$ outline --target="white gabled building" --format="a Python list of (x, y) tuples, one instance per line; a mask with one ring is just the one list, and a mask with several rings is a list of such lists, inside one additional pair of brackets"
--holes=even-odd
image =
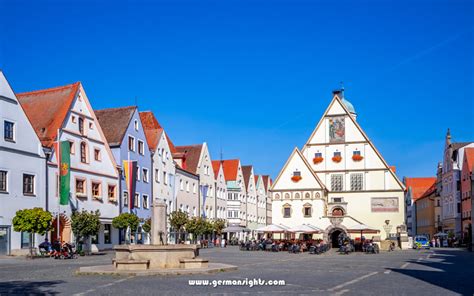
[(207, 144), (203, 143), (204, 144), (181, 146), (176, 146), (175, 159), (183, 169), (199, 176), (198, 192), (199, 196), (199, 200), (198, 202), (200, 211), (199, 215), (203, 217), (211, 219), (215, 218), (215, 191), (214, 193), (215, 179), (211, 159)]
[(227, 221), (228, 225), (226, 235), (227, 239), (234, 239), (243, 240), (247, 235), (247, 227), (246, 212), (242, 211), (243, 207), (245, 210), (245, 198), (246, 192), (244, 179), (240, 162), (238, 159), (232, 159), (230, 160), (222, 160), (221, 163), (223, 169), (226, 182), (227, 192)]
[[(46, 160), (41, 143), (19, 102), (2, 71), (0, 71), (0, 124), (2, 132), (0, 140), (0, 256), (6, 255), (27, 253), (31, 243), (28, 233), (21, 233), (13, 231), (12, 220), (18, 210), (39, 207), (45, 209), (46, 205), (46, 193), (45, 189), (46, 179)], [(36, 234), (34, 246), (36, 246), (44, 240)]]
[(172, 154), (174, 147), (163, 128), (159, 123), (154, 115), (151, 111), (146, 111), (144, 112), (140, 112), (140, 117), (144, 130), (148, 146), (151, 152), (152, 162), (152, 174), (153, 178), (152, 183), (152, 188), (153, 200), (160, 200), (166, 203), (168, 215), (176, 208), (176, 196), (175, 173), (175, 165)]
[(344, 99), (343, 92), (337, 91), (314, 131), (301, 151), (296, 147), (272, 186), (272, 223), (294, 226), (306, 223), (312, 224), (324, 230), (324, 238), (335, 243), (341, 233), (349, 234), (353, 237), (359, 237), (361, 232), (353, 233), (348, 229), (360, 222), (378, 230), (378, 234), (366, 234), (365, 237), (379, 236), (383, 239), (396, 234), (398, 226), (404, 225), (404, 189), (403, 185), (356, 121), (356, 114), (352, 105)]
[(215, 179), (215, 187), (214, 185), (215, 191), (215, 206), (216, 212), (215, 217), (218, 219), (227, 219), (227, 189), (223, 166), (221, 165), (221, 161), (212, 161), (212, 163)]
[(253, 165), (248, 165), (246, 166), (242, 166), (242, 170), (244, 179), (245, 187), (245, 202), (241, 204), (241, 210), (245, 213), (246, 221), (246, 227), (250, 229), (250, 238), (256, 238), (257, 234), (256, 229), (258, 228), (257, 217), (257, 195), (254, 174)]
[(264, 176), (260, 175), (256, 175), (255, 178), (255, 183), (257, 199), (256, 204), (257, 202), (257, 228), (262, 227), (266, 225), (267, 215), (267, 192), (266, 187), (264, 181)]
[[(77, 82), (69, 85), (36, 91), (19, 94), (17, 96), (43, 146), (48, 152), (47, 182), (48, 202), (48, 210), (58, 215), (58, 173), (56, 152), (53, 144), (58, 141), (69, 141), (71, 146), (71, 162), (70, 167), (71, 173), (70, 186), (71, 190), (69, 204), (60, 208), (60, 238), (64, 241), (75, 241), (71, 229), (71, 213), (75, 210), (100, 211), (100, 217), (101, 225), (99, 235), (91, 239), (94, 249), (109, 249), (119, 242), (118, 231), (112, 227), (111, 222), (119, 213), (118, 193), (119, 187), (117, 166), (110, 148), (81, 83)], [(51, 233), (51, 238), (56, 239), (57, 235), (56, 228)], [(57, 221), (52, 221), (54, 227)]]

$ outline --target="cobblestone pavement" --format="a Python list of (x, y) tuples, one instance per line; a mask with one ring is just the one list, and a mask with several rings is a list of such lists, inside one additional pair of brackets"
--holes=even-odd
[[(370, 255), (357, 253), (343, 256), (333, 252), (320, 255), (256, 252), (239, 251), (236, 247), (201, 250), (201, 257), (207, 258), (211, 261), (236, 265), (239, 269), (235, 271), (203, 275), (181, 276), (119, 277), (115, 276), (76, 276), (75, 271), (81, 266), (110, 264), (113, 253), (84, 257), (75, 260), (56, 260), (47, 258), (31, 260), (20, 258), (12, 258), (0, 259), (0, 295), (24, 294), (65, 295), (177, 295), (189, 294), (216, 295), (241, 294), (286, 295), (290, 294), (321, 295), (473, 295), (474, 291), (473, 271), (474, 261), (474, 254), (463, 250), (455, 249), (410, 250)], [(284, 286), (268, 285), (250, 287), (254, 279), (269, 280), (285, 280)], [(223, 284), (231, 280), (241, 281), (244, 286), (228, 286)]]

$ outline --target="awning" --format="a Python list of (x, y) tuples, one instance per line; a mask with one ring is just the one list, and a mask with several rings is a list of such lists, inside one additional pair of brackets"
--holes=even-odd
[(287, 226), (280, 224), (272, 224), (262, 227), (256, 229), (257, 232), (270, 233), (280, 233), (291, 232)]
[(308, 224), (303, 224), (296, 226), (289, 229), (290, 232), (295, 232), (309, 234), (318, 233), (322, 233), (323, 231), (323, 230), (315, 226)]
[(222, 232), (226, 232), (231, 233), (236, 232), (234, 233), (243, 232), (250, 232), (250, 229), (244, 227), (239, 225), (229, 225), (229, 226), (223, 229)]
[(346, 228), (350, 232), (360, 232), (361, 235), (361, 237), (363, 232), (368, 233), (376, 233), (381, 232), (376, 228), (360, 223), (359, 223)]

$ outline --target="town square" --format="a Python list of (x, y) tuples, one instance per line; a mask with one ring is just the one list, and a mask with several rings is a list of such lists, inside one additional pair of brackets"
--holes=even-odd
[(138, 1), (98, 2), (77, 0), (64, 2), (0, 1), (0, 11), (6, 12), (0, 23), (0, 295), (232, 295), (237, 294), (344, 295), (474, 295), (474, 231), (472, 226), (474, 171), (474, 53), (473, 3), (467, 0), (330, 2), (326, 1)]

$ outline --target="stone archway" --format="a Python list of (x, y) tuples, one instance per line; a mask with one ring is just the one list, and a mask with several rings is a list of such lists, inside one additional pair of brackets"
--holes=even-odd
[(339, 248), (339, 240), (338, 242), (339, 235), (343, 234), (347, 236), (348, 236), (348, 232), (346, 228), (342, 225), (340, 223), (338, 224), (334, 224), (330, 225), (326, 228), (324, 233), (323, 236), (324, 240), (334, 248)]
[[(69, 217), (68, 217), (64, 214), (60, 214), (59, 221), (59, 233), (60, 241), (71, 242), (71, 232), (72, 234), (71, 221)], [(52, 224), (51, 237), (51, 241), (55, 241), (57, 238), (57, 215), (53, 220)]]

